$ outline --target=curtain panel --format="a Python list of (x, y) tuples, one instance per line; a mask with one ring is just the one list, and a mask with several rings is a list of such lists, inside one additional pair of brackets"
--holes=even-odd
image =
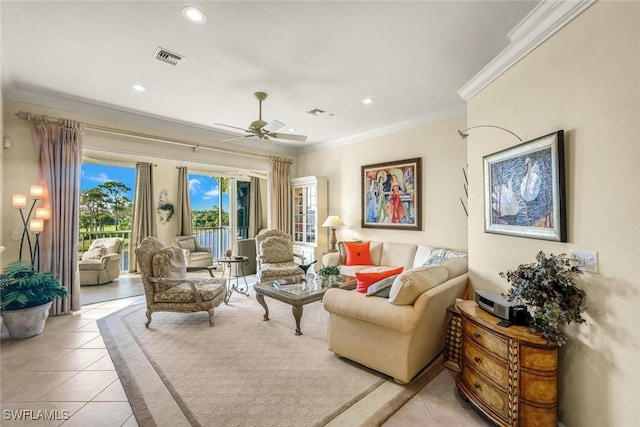
[[(130, 248), (133, 249), (138, 247), (145, 238), (150, 236), (157, 237), (153, 191), (153, 164), (149, 163), (136, 163), (136, 182), (134, 200), (134, 209), (132, 219), (133, 224), (130, 242)], [(135, 255), (135, 250), (130, 250), (129, 273), (137, 272), (137, 261)]]
[(255, 177), (251, 177), (250, 182), (250, 187), (249, 208), (250, 212), (249, 219), (249, 230), (248, 237), (253, 238), (264, 227), (262, 220), (263, 213), (261, 191), (260, 178)]
[(28, 113), (20, 113), (20, 118), (34, 121), (35, 125), (32, 134), (38, 156), (41, 182), (45, 189), (42, 205), (50, 208), (51, 215), (40, 236), (40, 270), (53, 271), (69, 293), (69, 297), (54, 299), (51, 309), (51, 314), (58, 315), (80, 310), (80, 287), (78, 261), (79, 201), (83, 134), (81, 123), (70, 120), (61, 119), (51, 124), (46, 116), (34, 116)]
[(272, 227), (291, 235), (291, 198), (290, 167), (292, 163), (291, 159), (286, 159), (275, 157), (271, 157), (271, 179), (272, 221)]
[(192, 223), (192, 216), (190, 200), (188, 176), (188, 168), (183, 166), (178, 168), (178, 186), (176, 208), (177, 236), (188, 236), (193, 234)]

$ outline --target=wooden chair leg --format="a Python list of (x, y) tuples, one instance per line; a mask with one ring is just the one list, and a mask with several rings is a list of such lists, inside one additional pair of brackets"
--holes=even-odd
[(214, 314), (214, 310), (213, 308), (208, 311), (209, 315), (209, 323), (212, 328), (214, 325), (214, 317), (213, 319)]

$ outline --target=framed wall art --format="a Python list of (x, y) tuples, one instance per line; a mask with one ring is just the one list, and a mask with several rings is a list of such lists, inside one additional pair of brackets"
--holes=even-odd
[(485, 232), (532, 238), (566, 242), (567, 238), (565, 209), (564, 146), (564, 134), (561, 130), (484, 157), (484, 192)]
[(362, 166), (361, 171), (362, 184), (361, 189), (362, 198), (361, 227), (366, 228), (373, 228), (417, 231), (422, 229), (421, 196), (421, 158), (410, 159)]

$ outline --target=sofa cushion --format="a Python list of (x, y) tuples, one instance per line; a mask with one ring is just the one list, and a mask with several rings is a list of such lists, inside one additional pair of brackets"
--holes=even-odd
[(417, 245), (413, 244), (385, 242), (383, 244), (382, 253), (379, 264), (385, 266), (403, 266), (407, 269), (413, 268), (413, 261), (416, 253)]
[(92, 260), (101, 260), (106, 253), (106, 248), (102, 246), (94, 246), (93, 248), (83, 253), (81, 258), (83, 261)]
[(346, 253), (346, 261), (345, 265), (349, 266), (356, 265), (373, 265), (370, 255), (370, 241), (364, 242), (345, 242), (344, 246)]
[(437, 256), (432, 256), (424, 262), (423, 266), (434, 265), (440, 265), (447, 261), (448, 261), (448, 259), (443, 257)]
[(157, 251), (152, 258), (152, 262), (153, 276), (157, 278), (186, 278), (186, 262), (182, 249), (175, 247), (170, 247)]
[(455, 257), (440, 265), (444, 268), (448, 270), (448, 280), (461, 275), (468, 272), (468, 260), (466, 256), (462, 257)]
[(403, 266), (395, 268), (387, 268), (383, 270), (379, 271), (373, 271), (365, 272), (363, 271), (355, 273), (357, 280), (356, 290), (361, 293), (366, 293), (368, 288), (375, 283), (379, 281), (388, 277), (397, 275), (402, 272), (404, 267)]
[(389, 298), (390, 289), (394, 280), (399, 275), (394, 275), (383, 279), (371, 285), (367, 290), (366, 296), (375, 296), (385, 298)]
[(431, 252), (433, 247), (426, 245), (418, 245), (413, 262), (412, 268), (422, 266), (431, 256)]
[(408, 270), (399, 275), (394, 281), (390, 291), (389, 302), (396, 305), (409, 305), (414, 303), (421, 294), (442, 283), (448, 279), (448, 270), (442, 266), (425, 266)]

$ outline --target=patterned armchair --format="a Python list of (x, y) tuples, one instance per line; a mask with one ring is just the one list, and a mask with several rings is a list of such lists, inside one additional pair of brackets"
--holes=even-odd
[(160, 241), (153, 237), (146, 237), (135, 251), (138, 264), (141, 271), (147, 306), (146, 314), (147, 320), (144, 326), (149, 327), (152, 313), (159, 311), (182, 312), (190, 312), (207, 311), (209, 315), (209, 324), (213, 327), (213, 320), (214, 308), (222, 302), (226, 294), (226, 283), (224, 279), (210, 278), (194, 278), (190, 279), (186, 277), (186, 265), (182, 249), (172, 247), (168, 248)]
[(255, 240), (256, 244), (257, 276), (259, 282), (290, 276), (299, 276), (303, 273), (298, 264), (294, 261), (294, 257), (299, 258), (301, 263), (305, 262), (303, 255), (293, 253), (291, 235), (280, 231), (272, 229), (273, 230), (262, 230), (256, 235)]

